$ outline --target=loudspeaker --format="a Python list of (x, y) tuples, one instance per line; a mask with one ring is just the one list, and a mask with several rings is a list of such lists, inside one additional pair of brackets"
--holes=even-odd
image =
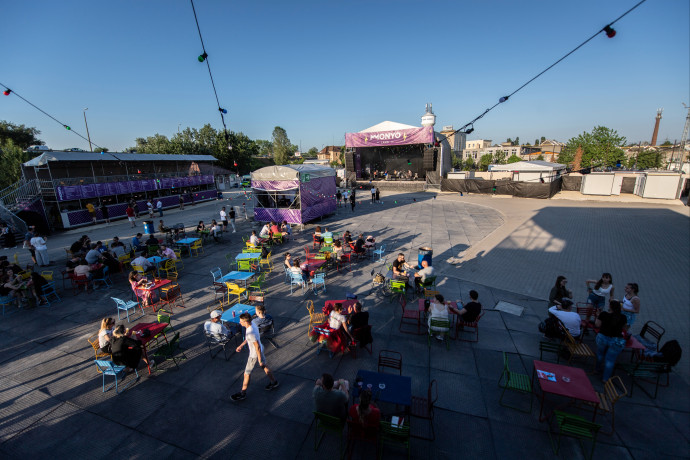
[(345, 167), (347, 172), (355, 172), (354, 157), (354, 153), (352, 152), (345, 152)]
[(424, 170), (429, 171), (437, 170), (436, 169), (438, 154), (438, 149), (425, 149), (423, 157), (423, 166)]

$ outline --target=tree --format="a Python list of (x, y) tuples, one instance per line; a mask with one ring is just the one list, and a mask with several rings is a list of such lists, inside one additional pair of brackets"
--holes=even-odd
[(511, 138), (507, 138), (506, 143), (510, 143), (508, 144), (513, 145), (513, 142)]
[(535, 139), (534, 145), (537, 146), (541, 145), (540, 144), (540, 143), (539, 139)]
[(528, 142), (524, 145), (529, 146), (530, 146), (532, 145)]
[(541, 136), (541, 143), (545, 142), (546, 141), (546, 137), (545, 136)]
[(14, 146), (18, 147), (23, 150), (25, 150), (32, 145), (44, 145), (44, 142), (38, 139), (37, 137), (40, 133), (40, 131), (32, 127), (27, 127), (24, 125), (18, 125), (2, 120), (0, 123), (0, 142), (8, 139), (12, 140)]
[(488, 166), (492, 163), (493, 158), (492, 154), (488, 153), (483, 155), (480, 158), (479, 166), (481, 171), (486, 171), (488, 170)]
[(170, 142), (166, 136), (159, 134), (154, 134), (156, 135), (145, 138), (136, 138), (136, 146), (132, 148), (138, 153), (145, 154), (166, 154), (171, 153), (171, 147)]
[(541, 154), (535, 159), (539, 161), (544, 161), (545, 159), (543, 155), (544, 154)]
[(631, 156), (628, 161), (628, 167), (632, 169), (634, 168), (641, 170), (659, 168), (662, 166), (662, 156), (661, 152), (655, 149), (645, 149), (638, 152), (636, 156)]
[(467, 171), (475, 169), (475, 165), (473, 159), (470, 157), (469, 157), (465, 159), (463, 164), (462, 169)]
[(619, 136), (616, 131), (602, 126), (596, 126), (591, 133), (584, 132), (576, 137), (570, 139), (563, 150), (558, 157), (559, 163), (568, 164), (573, 163), (575, 154), (578, 148), (582, 148), (582, 157), (580, 166), (584, 168), (593, 167), (612, 167), (626, 159), (623, 150), (619, 147), (625, 144), (626, 140), (624, 136)]
[(512, 154), (507, 160), (507, 164), (510, 164), (522, 161), (522, 159), (518, 156), (516, 154)]
[(311, 147), (308, 151), (306, 155), (307, 156), (313, 158), (317, 157), (317, 156), (319, 152), (316, 147)]
[(496, 164), (506, 164), (506, 154), (505, 152), (501, 150), (497, 150), (493, 158), (493, 162)]
[(514, 146), (519, 146), (520, 144), (519, 137), (516, 137), (512, 144)]
[(461, 169), (463, 163), (461, 157), (460, 157), (456, 155), (452, 155), (452, 167), (457, 169)]
[(282, 127), (276, 126), (273, 131), (272, 135), (273, 149), (273, 157), (276, 165), (282, 165), (287, 163), (289, 158), (292, 145), (288, 137), (286, 132)]
[(673, 145), (669, 139), (667, 137), (666, 140), (660, 145), (663, 146), (671, 146)]
[(10, 138), (0, 140), (0, 164), (2, 164), (2, 168), (0, 168), (0, 189), (3, 189), (13, 184), (21, 179), (21, 166), (23, 162), (27, 161), (27, 156), (23, 149)]
[(273, 155), (273, 144), (271, 141), (265, 140), (256, 140), (255, 142), (257, 145), (259, 149), (259, 155), (261, 156), (268, 157), (272, 157)]

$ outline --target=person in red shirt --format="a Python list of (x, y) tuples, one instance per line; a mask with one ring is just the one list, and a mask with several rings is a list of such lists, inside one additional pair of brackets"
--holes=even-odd
[(351, 406), (349, 410), (349, 415), (352, 421), (364, 428), (370, 427), (373, 428), (378, 428), (381, 416), (380, 411), (371, 401), (372, 397), (372, 393), (369, 389), (360, 390), (360, 402)]
[(134, 210), (131, 206), (130, 204), (126, 209), (126, 214), (130, 223), (131, 223), (131, 228), (135, 227), (136, 215)]

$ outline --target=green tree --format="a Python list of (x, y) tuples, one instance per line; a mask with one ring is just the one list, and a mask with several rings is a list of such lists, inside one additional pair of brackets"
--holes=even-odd
[(663, 146), (671, 146), (673, 145), (669, 139), (667, 137), (666, 140), (660, 145)]
[(461, 157), (456, 155), (452, 155), (452, 167), (458, 169), (462, 169), (462, 162), (463, 164)]
[(534, 145), (537, 146), (541, 145), (540, 144), (540, 143), (539, 139), (535, 139)]
[(25, 151), (30, 145), (44, 145), (44, 142), (38, 139), (37, 137), (40, 133), (40, 131), (32, 127), (27, 127), (24, 125), (17, 125), (7, 121), (0, 120), (0, 142), (1, 142), (7, 139), (12, 140), (14, 146), (16, 146)]
[(286, 132), (282, 127), (276, 126), (273, 131), (272, 135), (273, 149), (273, 157), (276, 165), (282, 165), (287, 163), (292, 149), (292, 145), (288, 137)]
[(510, 164), (518, 162), (523, 160), (520, 157), (515, 154), (512, 154), (507, 160), (507, 164)]
[(545, 136), (541, 136), (541, 143), (545, 142), (546, 141), (546, 137)]
[(0, 168), (0, 189), (3, 189), (13, 184), (21, 179), (21, 167), (22, 163), (28, 160), (27, 156), (23, 149), (10, 138), (0, 140), (0, 164), (2, 164), (2, 168)]
[(473, 159), (470, 157), (469, 157), (464, 160), (462, 168), (463, 170), (468, 171), (475, 169), (475, 165)]
[(259, 149), (259, 155), (265, 157), (273, 157), (273, 144), (271, 141), (265, 140), (257, 140), (255, 141)]
[(316, 147), (311, 147), (308, 151), (306, 155), (307, 156), (313, 158), (317, 157), (317, 156), (319, 152)]
[(543, 155), (544, 154), (541, 154), (535, 159), (539, 161), (544, 161), (545, 159)]
[(507, 138), (506, 143), (510, 143), (510, 145), (513, 145), (513, 140), (511, 138)]
[(166, 154), (171, 153), (171, 145), (169, 140), (166, 136), (159, 134), (154, 134), (156, 135), (145, 138), (136, 138), (136, 146), (132, 148), (138, 153), (147, 154)]
[(216, 150), (214, 154), (219, 161), (220, 166), (232, 171), (237, 171), (241, 174), (248, 174), (259, 166), (255, 161), (259, 151), (257, 144), (242, 132), (236, 133), (232, 131), (228, 133), (228, 141), (225, 140), (224, 132), (219, 132), (217, 138), (218, 140)]
[(493, 158), (493, 162), (496, 164), (506, 164), (506, 153), (502, 150), (497, 150)]
[(512, 144), (514, 146), (519, 146), (520, 144), (519, 137), (516, 137)]
[(530, 146), (532, 145), (528, 142), (524, 145), (529, 146)]
[(493, 158), (492, 154), (488, 153), (483, 155), (480, 158), (479, 167), (481, 171), (486, 171), (488, 170), (488, 166), (492, 163), (493, 159)]
[(591, 133), (584, 132), (576, 137), (570, 139), (563, 150), (558, 157), (558, 162), (564, 164), (571, 164), (578, 147), (582, 147), (582, 153), (581, 168), (591, 167), (614, 166), (619, 162), (625, 161), (625, 156), (623, 150), (619, 147), (625, 144), (626, 140), (624, 136), (619, 136), (616, 131), (602, 126), (596, 126)]
[(662, 166), (662, 156), (661, 152), (654, 149), (645, 149), (638, 152), (636, 156), (631, 156), (628, 161), (628, 168), (635, 169), (641, 170), (659, 168)]

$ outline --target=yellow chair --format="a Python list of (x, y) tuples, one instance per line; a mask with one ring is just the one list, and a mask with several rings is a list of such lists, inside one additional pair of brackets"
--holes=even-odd
[(185, 268), (184, 267), (184, 264), (182, 260), (181, 250), (179, 249), (174, 249), (174, 252), (177, 258), (176, 261), (176, 268), (181, 269)]
[[(111, 359), (111, 354), (105, 352), (100, 349), (98, 334), (95, 334), (90, 337), (87, 340), (93, 348), (95, 356), (95, 359)], [(103, 373), (97, 365), (97, 373)]]
[(256, 248), (256, 246), (250, 242), (248, 241), (244, 244), (246, 244), (247, 248)]
[(271, 257), (272, 253), (270, 253), (265, 257), (267, 258), (260, 258), (259, 261), (259, 265), (262, 266), (267, 266), (268, 268), (268, 273), (272, 272), (273, 265), (272, 262)]
[(145, 275), (145, 271), (142, 266), (134, 264), (131, 264), (132, 269), (138, 273)]
[(41, 275), (47, 281), (52, 282), (54, 278), (53, 277), (53, 271), (43, 271), (42, 270)]
[(122, 264), (123, 268), (125, 268), (129, 265), (131, 269), (131, 256), (130, 258), (129, 254), (123, 254), (118, 257), (118, 261)]
[(192, 256), (193, 257), (197, 257), (199, 254), (204, 252), (202, 244), (202, 240), (200, 239), (192, 244), (190, 247), (190, 252)]
[(172, 281), (177, 281), (179, 275), (177, 271), (175, 260), (169, 259), (165, 263), (160, 269), (161, 272), (165, 272), (165, 277)]
[(237, 295), (237, 303), (241, 303), (241, 297), (247, 290), (246, 288), (242, 288), (238, 286), (238, 285), (234, 283), (226, 282), (226, 285), (228, 289), (228, 299), (230, 303), (230, 297), (233, 295)]
[(314, 304), (312, 300), (308, 300), (306, 307), (308, 310), (310, 319), (309, 320), (308, 329), (308, 333), (312, 331), (312, 326), (322, 324), (326, 321), (327, 317), (324, 313), (315, 313), (314, 308)]

